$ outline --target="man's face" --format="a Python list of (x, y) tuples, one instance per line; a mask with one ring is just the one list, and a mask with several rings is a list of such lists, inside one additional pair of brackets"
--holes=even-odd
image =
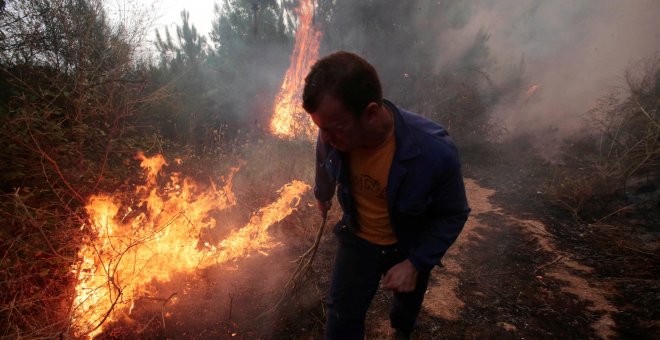
[(346, 109), (340, 101), (331, 96), (325, 96), (318, 107), (317, 111), (311, 113), (311, 117), (314, 123), (319, 127), (320, 137), (323, 142), (331, 145), (340, 151), (347, 152), (361, 146), (364, 129), (362, 119), (356, 119), (354, 114)]

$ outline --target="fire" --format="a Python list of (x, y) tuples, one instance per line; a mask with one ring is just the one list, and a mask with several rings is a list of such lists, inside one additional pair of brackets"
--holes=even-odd
[(231, 169), (221, 189), (213, 183), (207, 188), (176, 173), (172, 174), (168, 183), (160, 188), (157, 182), (161, 169), (168, 164), (160, 154), (149, 158), (139, 153), (138, 158), (145, 173), (146, 179), (144, 185), (138, 186), (136, 192), (130, 195), (112, 195), (103, 194), (92, 196), (86, 207), (89, 218), (89, 225), (83, 225), (91, 230), (92, 237), (78, 252), (80, 263), (72, 270), (78, 277), (72, 311), (72, 324), (77, 336), (94, 336), (100, 333), (107, 322), (114, 321), (129, 313), (133, 303), (139, 298), (148, 294), (149, 283), (153, 281), (167, 282), (175, 273), (189, 273), (197, 269), (247, 256), (252, 253), (263, 252), (277, 245), (268, 235), (267, 229), (293, 212), (301, 197), (310, 188), (307, 184), (295, 180), (283, 186), (279, 191), (280, 197), (274, 202), (255, 213), (244, 227), (233, 231), (228, 237), (215, 245), (200, 242), (199, 236), (202, 229), (215, 227), (217, 223), (213, 213), (237, 204), (232, 189), (232, 180), (239, 168)]
[(303, 135), (312, 140), (316, 138), (316, 130), (309, 116), (303, 112), (301, 103), (302, 87), (304, 79), (312, 64), (317, 60), (321, 34), (313, 25), (314, 5), (311, 0), (301, 0), (299, 6), (296, 11), (299, 16), (299, 25), (295, 35), (295, 43), (293, 52), (290, 58), (290, 66), (285, 75), (281, 88), (274, 105), (274, 114), (270, 123), (271, 133), (282, 138), (292, 139), (297, 135)]

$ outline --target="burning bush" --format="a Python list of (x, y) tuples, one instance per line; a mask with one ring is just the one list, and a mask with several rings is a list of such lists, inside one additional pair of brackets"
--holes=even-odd
[[(145, 184), (137, 186), (135, 194), (125, 193), (121, 195), (93, 195), (86, 206), (90, 222), (82, 227), (90, 229), (90, 238), (78, 252), (79, 262), (74, 269), (77, 281), (72, 309), (72, 326), (77, 335), (97, 335), (106, 321), (113, 321), (129, 314), (138, 299), (150, 296), (148, 287), (152, 281), (167, 282), (176, 274), (189, 272), (212, 265), (244, 257), (256, 252), (264, 252), (276, 244), (266, 232), (269, 227), (290, 214), (298, 204), (301, 196), (310, 186), (298, 181), (293, 181), (278, 191), (279, 196), (276, 201), (262, 208), (252, 216), (244, 227), (232, 230), (231, 226), (224, 226), (215, 219), (212, 212), (226, 209), (236, 203), (232, 188), (234, 173), (239, 169), (233, 169), (221, 189), (212, 183), (206, 188), (188, 178), (182, 178), (176, 173), (171, 174), (170, 180), (161, 186), (158, 181), (161, 170), (166, 163), (161, 155), (149, 158), (138, 155), (146, 176)], [(199, 239), (203, 231), (220, 227), (229, 228), (228, 235), (215, 245)]]

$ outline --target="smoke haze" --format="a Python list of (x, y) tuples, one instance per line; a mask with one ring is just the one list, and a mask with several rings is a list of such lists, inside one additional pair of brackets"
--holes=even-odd
[(524, 72), (523, 89), (519, 95), (501, 101), (494, 111), (495, 118), (500, 119), (513, 134), (555, 127), (562, 132), (573, 132), (580, 124), (582, 114), (594, 107), (596, 99), (603, 96), (614, 86), (622, 85), (622, 77), (626, 69), (642, 59), (652, 57), (660, 51), (660, 2), (652, 0), (612, 1), (595, 1), (483, 0), (472, 6), (467, 24), (460, 28), (442, 35), (436, 67), (442, 68), (449, 62), (458, 62), (481, 29), (491, 36), (487, 44), (493, 60), (486, 70), (496, 82), (505, 78), (508, 70), (523, 62)]

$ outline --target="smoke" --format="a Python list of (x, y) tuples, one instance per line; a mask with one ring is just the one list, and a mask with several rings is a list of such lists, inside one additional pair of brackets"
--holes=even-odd
[(488, 47), (491, 61), (485, 70), (497, 82), (507, 78), (507, 73), (519, 66), (521, 62), (524, 71), (521, 86), (514, 95), (504, 97), (494, 109), (494, 117), (502, 121), (512, 134), (529, 133), (550, 128), (557, 130), (562, 134), (574, 132), (582, 123), (583, 114), (594, 107), (597, 98), (601, 97), (614, 87), (622, 84), (622, 78), (626, 69), (641, 59), (651, 57), (660, 51), (660, 3), (655, 0), (603, 1), (482, 0), (472, 5), (466, 24), (457, 29), (442, 31), (435, 65), (437, 69), (446, 68), (448, 64), (459, 63), (480, 31), (489, 34)]

